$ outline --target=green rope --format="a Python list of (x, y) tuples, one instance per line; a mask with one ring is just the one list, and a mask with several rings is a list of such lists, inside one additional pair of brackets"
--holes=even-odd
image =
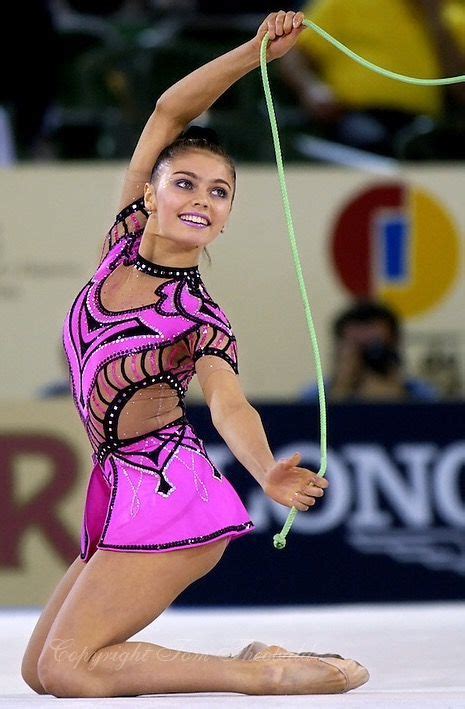
[[(261, 74), (272, 134), (280, 186), (282, 198), (292, 253), (312, 346), (316, 370), (318, 390), (320, 415), (320, 446), (321, 462), (318, 474), (321, 478), (325, 475), (327, 466), (327, 434), (326, 407), (323, 376), (317, 338), (305, 284), (296, 240), (286, 183), (278, 130), (267, 72), (266, 51), (269, 40), (268, 31), (262, 41), (260, 55)], [(312, 29), (352, 59), (369, 69), (386, 77), (412, 84), (429, 86), (459, 83), (465, 81), (465, 75), (455, 77), (436, 79), (424, 79), (409, 77), (384, 69), (359, 56), (310, 20), (304, 19), (303, 23), (308, 28)], [(292, 506), (281, 532), (274, 535), (273, 540), (275, 548), (282, 549), (286, 546), (286, 537), (289, 532), (298, 512), (296, 508)]]
[[(266, 50), (269, 39), (268, 32), (262, 41), (260, 58), (262, 79), (265, 93), (265, 97), (270, 120), (277, 165), (282, 197), (296, 273), (302, 299), (313, 350), (317, 375), (320, 415), (320, 437), (321, 463), (318, 475), (322, 477), (325, 473), (327, 465), (326, 420), (326, 406), (324, 389), (323, 376), (317, 338), (305, 284), (297, 245), (285, 178), (277, 125), (266, 68)], [(274, 546), (278, 549), (284, 548), (286, 544), (286, 537), (292, 525), (298, 510), (293, 506), (281, 532), (273, 537)]]
[[(406, 83), (428, 86), (447, 85), (458, 83), (465, 81), (465, 75), (446, 78), (434, 79), (426, 79), (410, 77), (382, 68), (358, 55), (317, 25), (309, 20), (304, 19), (303, 23), (308, 28), (312, 29), (329, 42), (349, 57), (363, 66), (383, 76)], [(267, 34), (262, 43), (262, 47), (266, 37), (268, 42)]]

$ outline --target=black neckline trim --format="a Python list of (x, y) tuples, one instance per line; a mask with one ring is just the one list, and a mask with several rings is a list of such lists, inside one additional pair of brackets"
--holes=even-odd
[(138, 253), (134, 263), (134, 267), (142, 272), (155, 277), (169, 278), (176, 280), (181, 280), (185, 278), (200, 278), (200, 273), (197, 265), (195, 266), (187, 268), (169, 267), (157, 264), (144, 258)]

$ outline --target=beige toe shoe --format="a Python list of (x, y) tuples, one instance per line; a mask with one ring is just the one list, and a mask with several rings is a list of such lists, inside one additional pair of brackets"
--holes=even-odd
[(336, 668), (345, 678), (345, 687), (341, 689), (341, 693), (346, 692), (361, 686), (367, 682), (369, 678), (369, 674), (367, 669), (359, 663), (350, 659), (340, 659), (336, 657), (320, 656), (319, 660)]

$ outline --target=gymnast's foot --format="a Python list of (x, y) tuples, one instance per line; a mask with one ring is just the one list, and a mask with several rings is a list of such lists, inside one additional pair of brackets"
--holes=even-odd
[[(229, 657), (234, 657), (234, 659), (254, 659), (256, 655), (270, 647), (264, 643), (259, 641), (253, 641), (239, 652), (238, 654)], [(344, 658), (338, 654), (332, 653), (327, 653), (323, 654), (310, 652), (301, 652), (299, 653), (291, 653), (296, 655), (305, 656), (327, 658), (337, 658), (343, 660)]]
[(237, 655), (231, 656), (235, 659), (249, 660), (254, 659), (257, 654), (269, 647), (264, 643), (257, 641), (253, 641), (248, 645), (241, 650)]
[(265, 693), (284, 694), (323, 694), (344, 693), (360, 686), (369, 680), (369, 673), (362, 665), (353, 660), (347, 660), (336, 654), (294, 653), (282, 647), (274, 645), (270, 646), (258, 641), (254, 641), (241, 650), (233, 659), (262, 660), (272, 661), (266, 674), (266, 680), (271, 683)]

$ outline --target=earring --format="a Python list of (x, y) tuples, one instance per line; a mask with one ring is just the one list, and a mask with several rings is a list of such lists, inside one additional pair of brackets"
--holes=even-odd
[(219, 231), (222, 233), (224, 232), (224, 227)]

